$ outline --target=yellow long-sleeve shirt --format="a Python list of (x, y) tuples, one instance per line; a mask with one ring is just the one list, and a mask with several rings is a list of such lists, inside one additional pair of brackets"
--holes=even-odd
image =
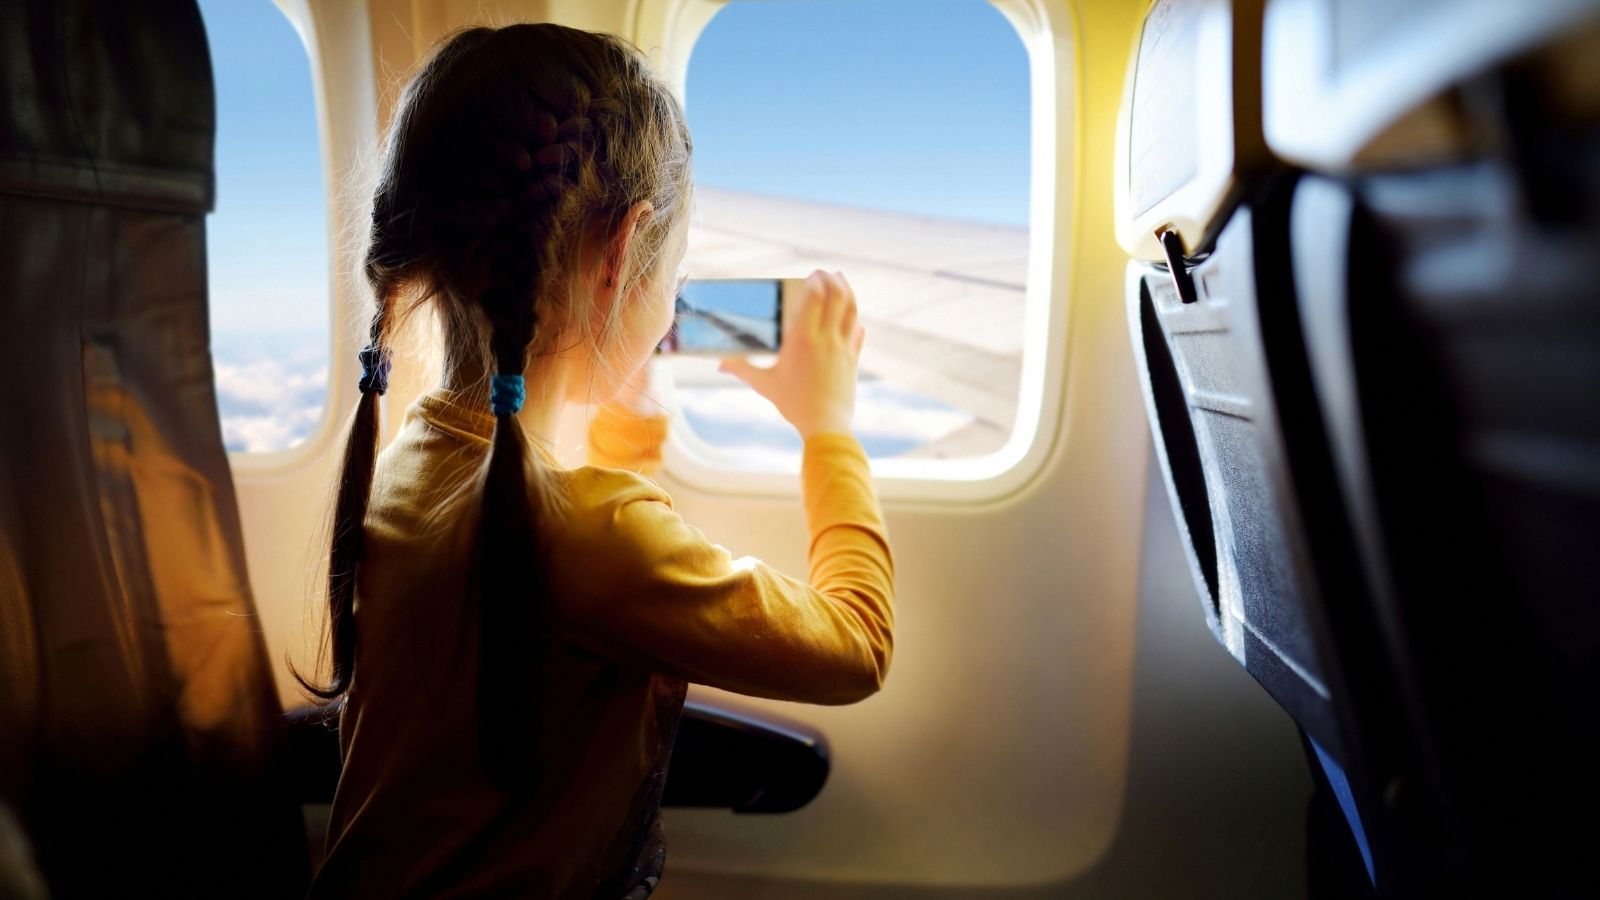
[(735, 559), (680, 518), (655, 482), (617, 466), (650, 468), (658, 460), (666, 421), (605, 410), (590, 429), (590, 466), (563, 471), (543, 454), (567, 506), (558, 519), (540, 524), (548, 546), (548, 591), (557, 637), (541, 694), (556, 733), (546, 737), (535, 787), (512, 801), (488, 780), (479, 765), (476, 720), (477, 634), (469, 570), (478, 505), (445, 503), (482, 461), (495, 422), (489, 414), (434, 391), (412, 404), (398, 437), (380, 456), (375, 474), (357, 602), (357, 662), (339, 731), (345, 762), (332, 812), (327, 859), (311, 891), (315, 897), (486, 896), (583, 897), (626, 892), (659, 860), (659, 831), (643, 832), (654, 816), (686, 680), (759, 696), (818, 703), (849, 703), (880, 687), (891, 653), (893, 564), (863, 450), (851, 436), (825, 435), (806, 440), (801, 468), (809, 540), (809, 579), (793, 579), (753, 559)]

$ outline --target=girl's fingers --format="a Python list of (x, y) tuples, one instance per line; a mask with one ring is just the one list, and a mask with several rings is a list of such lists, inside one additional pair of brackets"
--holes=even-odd
[(797, 314), (802, 327), (814, 331), (819, 330), (828, 303), (829, 285), (826, 275), (820, 270), (814, 270), (805, 281), (806, 290)]
[(847, 341), (852, 339), (857, 324), (858, 310), (858, 304), (853, 290), (842, 272), (834, 272), (841, 292), (841, 302), (843, 306), (843, 311), (840, 322), (840, 336)]
[(839, 323), (845, 309), (845, 292), (837, 272), (822, 272), (822, 277), (827, 283), (827, 296), (826, 303), (822, 304), (822, 314), (818, 324), (823, 335), (837, 335)]
[(854, 325), (854, 329), (851, 338), (851, 345), (853, 353), (858, 356), (864, 343), (865, 333), (865, 328), (858, 320)]

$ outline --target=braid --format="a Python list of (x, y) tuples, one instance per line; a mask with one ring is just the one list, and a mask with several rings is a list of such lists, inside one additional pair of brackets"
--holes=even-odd
[(369, 502), (378, 440), (378, 397), (386, 392), (391, 360), (388, 338), (395, 287), (376, 273), (380, 270), (369, 264), (368, 269), (377, 303), (369, 329), (369, 343), (357, 355), (363, 369), (359, 383), (360, 395), (345, 446), (336, 500), (329, 556), (327, 599), (329, 624), (325, 642), (332, 646), (329, 682), (324, 686), (317, 685), (297, 671), (292, 672), (301, 685), (313, 695), (330, 700), (344, 694), (350, 687), (354, 671), (356, 636), (354, 609), (358, 570), (364, 547), (364, 522)]
[(489, 345), (494, 367), (491, 402), (497, 421), (484, 476), (478, 588), (479, 665), (477, 694), (480, 760), (490, 778), (506, 790), (520, 790), (531, 779), (544, 728), (541, 698), (549, 628), (546, 604), (527, 601), (544, 584), (545, 565), (538, 549), (536, 511), (530, 499), (529, 456), (525, 433), (515, 417), (523, 398), (522, 377), (540, 324), (537, 299), (559, 271), (552, 232), (558, 231), (574, 175), (581, 162), (589, 122), (581, 108), (560, 120), (549, 110), (527, 104), (522, 133), (506, 135), (498, 148), (508, 194), (522, 198), (519, 215), (492, 227), (484, 245), (493, 253), (488, 265), (489, 283), (479, 304), (490, 326)]
[(510, 107), (516, 114), (496, 119), (481, 115), (494, 123), (489, 164), (472, 167), (478, 173), (459, 190), (448, 214), (438, 221), (446, 242), (453, 238), (461, 245), (455, 282), (478, 297), (478, 305), (491, 326), (492, 356), (501, 369), (521, 373), (522, 365), (511, 360), (531, 343), (536, 313), (533, 302), (561, 275), (561, 261), (571, 222), (584, 204), (575, 189), (592, 148), (592, 123), (588, 115), (590, 96), (586, 89), (575, 90), (569, 107), (558, 112), (525, 90), (514, 86), (501, 90), (518, 95), (512, 98), (486, 96), (481, 101), (493, 107)]

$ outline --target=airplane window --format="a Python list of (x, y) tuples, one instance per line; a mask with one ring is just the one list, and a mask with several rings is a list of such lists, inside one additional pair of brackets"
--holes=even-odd
[[(1027, 270), (1030, 150), (1029, 64), (1026, 49), (1010, 22), (987, 0), (800, 0), (783, 3), (734, 1), (714, 15), (691, 51), (684, 96), (695, 147), (697, 202), (686, 265), (691, 278), (802, 277), (814, 268), (843, 271), (854, 286), (868, 335), (858, 391), (856, 432), (874, 457), (966, 458), (987, 455), (1007, 442), (1017, 411)], [(665, 358), (679, 412), (695, 438), (751, 469), (793, 469), (798, 466), (799, 439), (762, 398), (716, 368), (716, 359), (686, 355)]]
[(206, 225), (213, 356), (224, 443), (231, 452), (281, 451), (298, 445), (317, 427), (326, 404), (329, 339), (328, 249), (322, 163), (310, 61), (297, 30), (270, 0), (200, 0), (213, 65), (217, 120), (215, 152), (216, 206)]

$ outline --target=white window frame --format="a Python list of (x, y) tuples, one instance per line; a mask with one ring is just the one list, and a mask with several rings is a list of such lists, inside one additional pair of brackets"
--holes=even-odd
[[(340, 82), (366, 86), (363, 90), (336, 95), (329, 92), (324, 52), (317, 20), (327, 4), (314, 11), (312, 0), (251, 0), (274, 5), (299, 36), (310, 67), (323, 185), (329, 280), (327, 295), (328, 382), (318, 423), (299, 444), (283, 450), (227, 453), (234, 474), (249, 479), (281, 474), (325, 458), (342, 431), (343, 414), (355, 404), (357, 375), (353, 361), (339, 350), (356, 337), (344, 311), (352, 308), (354, 284), (339, 274), (351, 270), (351, 249), (338, 239), (346, 213), (334, 186), (341, 184), (338, 173), (353, 170), (362, 147), (376, 147), (374, 94), (370, 74), (371, 47), (363, 47), (354, 66), (345, 63), (338, 74)], [(366, 4), (350, 4), (362, 18), (365, 33)], [(330, 104), (343, 98), (339, 110), (330, 110)]]
[[(884, 500), (978, 503), (993, 502), (1022, 491), (1039, 473), (1054, 448), (1062, 413), (1071, 281), (1068, 266), (1072, 196), (1058, 187), (1059, 175), (1075, 171), (1073, 58), (1070, 23), (1051, 13), (1044, 0), (989, 0), (1014, 26), (1029, 58), (1031, 102), (1029, 256), (1024, 319), (1024, 339), (1016, 421), (1007, 442), (994, 453), (978, 457), (950, 459), (872, 458), (870, 468)], [(794, 496), (798, 489), (795, 472), (753, 471), (734, 453), (708, 443), (686, 427), (673, 428), (664, 449), (663, 474), (701, 492), (749, 496)], [(659, 70), (682, 96), (692, 47), (709, 21), (729, 0), (640, 0), (633, 12), (630, 30), (636, 42), (650, 51)], [(685, 421), (669, 379), (662, 379), (662, 401), (677, 422)]]

